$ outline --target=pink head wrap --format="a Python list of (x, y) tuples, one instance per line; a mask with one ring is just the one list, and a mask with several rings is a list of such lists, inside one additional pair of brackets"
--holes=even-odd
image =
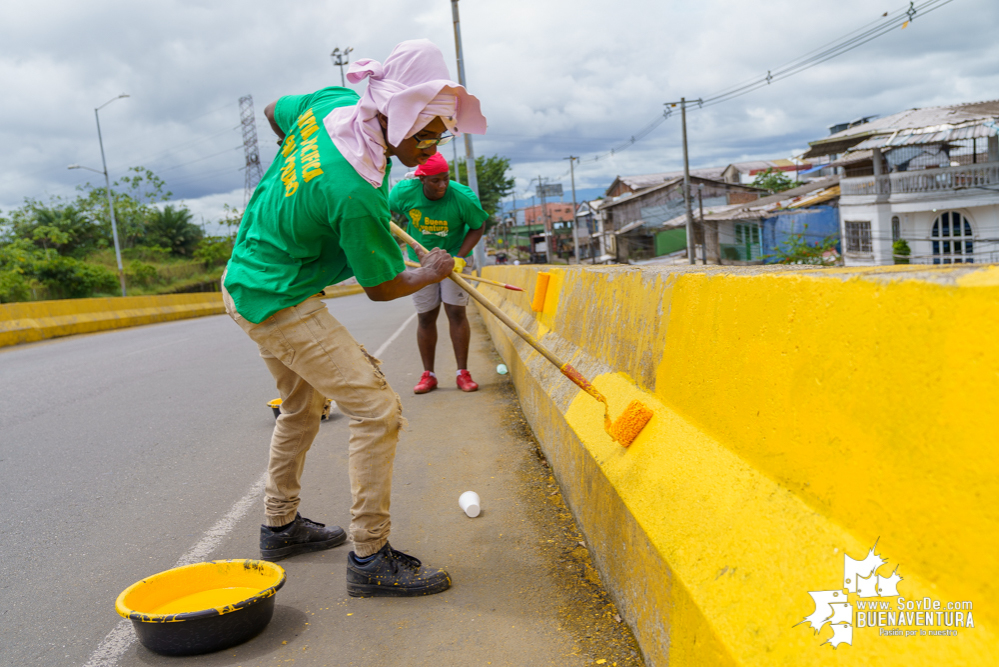
[(427, 159), (426, 163), (417, 168), (415, 172), (415, 176), (430, 176), (444, 173), (449, 171), (449, 167), (445, 158), (439, 152), (432, 155)]
[[(369, 78), (368, 88), (356, 106), (336, 108), (324, 118), (324, 125), (337, 148), (363, 178), (376, 187), (381, 187), (386, 165), (385, 140), (395, 146), (418, 132), (439, 115), (450, 131), (457, 133), (485, 134), (487, 121), (481, 112), (478, 99), (450, 79), (442, 52), (427, 39), (400, 42), (383, 64), (367, 58), (351, 64), (346, 78), (353, 84)], [(376, 116), (380, 112), (388, 118), (387, 132), (383, 132)]]

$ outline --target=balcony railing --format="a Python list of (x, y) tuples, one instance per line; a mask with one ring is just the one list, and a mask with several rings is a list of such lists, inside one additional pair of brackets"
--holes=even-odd
[(995, 185), (999, 185), (999, 162), (984, 163), (944, 168), (899, 172), (878, 176), (870, 176), (841, 179), (841, 195), (850, 196), (903, 194), (916, 194)]

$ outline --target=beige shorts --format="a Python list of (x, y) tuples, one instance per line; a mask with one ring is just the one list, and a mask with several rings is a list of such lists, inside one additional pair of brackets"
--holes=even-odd
[[(438, 307), (442, 301), (446, 304), (464, 307), (468, 305), (469, 295), (453, 281), (448, 278), (438, 283), (429, 285), (413, 294), (412, 298), (418, 313), (426, 313)], [(471, 268), (466, 266), (462, 274), (471, 274)]]

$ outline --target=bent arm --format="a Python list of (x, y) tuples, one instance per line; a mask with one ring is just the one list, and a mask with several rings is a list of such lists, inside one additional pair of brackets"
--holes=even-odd
[(482, 237), (485, 230), (485, 222), (478, 229), (470, 229), (466, 235), (458, 252), (458, 257), (467, 257), (469, 253), (473, 250), (475, 246)]
[(374, 286), (364, 286), (363, 288), (369, 299), (373, 301), (389, 301), (412, 294), (431, 284), (438, 283), (447, 278), (454, 268), (454, 259), (442, 249), (437, 248), (427, 253), (421, 254), (419, 250), (416, 251), (421, 261), (421, 268), (406, 270), (399, 274), (393, 279)]
[(272, 129), (278, 138), (278, 145), (282, 144), (285, 138), (285, 133), (278, 125), (274, 117), (274, 112), (276, 107), (277, 101), (274, 101), (267, 105), (264, 110), (264, 114), (268, 121)]

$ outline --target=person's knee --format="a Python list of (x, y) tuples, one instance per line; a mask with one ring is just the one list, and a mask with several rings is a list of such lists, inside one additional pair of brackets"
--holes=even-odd
[(431, 310), (423, 313), (418, 313), (418, 326), (425, 329), (430, 328), (434, 328), (439, 315), (440, 305)]
[(449, 304), (445, 304), (445, 310), (449, 321), (456, 324), (460, 324), (465, 322), (467, 318), (466, 313), (466, 306), (461, 306)]

